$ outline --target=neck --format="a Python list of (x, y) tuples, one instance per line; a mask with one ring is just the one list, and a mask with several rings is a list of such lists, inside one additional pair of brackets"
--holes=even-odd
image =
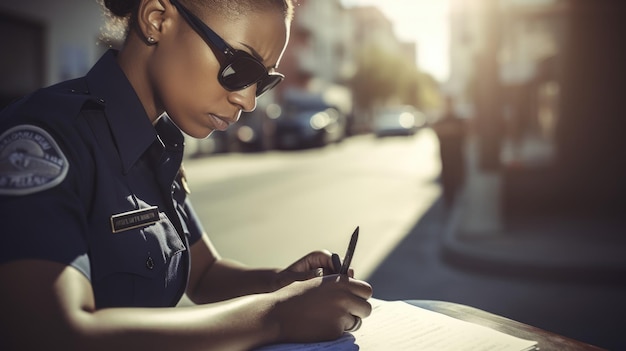
[(157, 102), (154, 91), (150, 83), (148, 72), (148, 61), (152, 47), (145, 44), (137, 35), (135, 31), (130, 30), (127, 38), (123, 47), (120, 51), (117, 58), (118, 63), (133, 87), (152, 123), (155, 123), (164, 111)]

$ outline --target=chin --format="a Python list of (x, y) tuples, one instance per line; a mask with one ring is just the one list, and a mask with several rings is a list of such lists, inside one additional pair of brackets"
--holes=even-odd
[(192, 124), (181, 123), (177, 123), (174, 119), (170, 117), (170, 119), (179, 130), (186, 135), (195, 139), (205, 139), (209, 137), (213, 132), (215, 130), (211, 128), (204, 125), (191, 123)]
[(207, 139), (213, 132), (213, 130), (209, 130), (208, 132), (204, 132), (189, 133), (185, 133), (192, 137), (196, 139)]
[(198, 138), (199, 139), (205, 139), (207, 138), (212, 134), (214, 130), (210, 130), (207, 134), (202, 134), (204, 135)]
[(214, 131), (214, 129), (208, 128), (202, 128), (199, 127), (195, 128), (189, 128), (181, 129), (182, 132), (193, 138), (198, 139), (205, 139), (209, 137)]

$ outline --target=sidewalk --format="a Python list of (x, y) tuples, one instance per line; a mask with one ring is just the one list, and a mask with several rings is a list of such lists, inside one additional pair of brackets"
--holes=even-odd
[[(530, 221), (516, 224), (503, 223), (500, 204), (501, 200), (502, 179), (499, 172), (486, 172), (478, 169), (475, 145), (470, 142), (467, 152), (467, 174), (466, 185), (450, 210), (449, 219), (444, 228), (442, 248), (445, 259), (450, 263), (461, 267), (494, 273), (511, 274), (536, 278), (559, 279), (623, 284), (623, 278), (626, 274), (626, 221), (612, 223), (599, 220), (585, 220), (578, 218), (547, 219)], [(539, 158), (546, 155), (538, 151), (540, 147), (529, 147), (529, 157)]]

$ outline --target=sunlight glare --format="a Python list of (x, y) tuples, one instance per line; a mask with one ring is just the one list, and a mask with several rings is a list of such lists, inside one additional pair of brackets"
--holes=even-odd
[(389, 17), (400, 40), (417, 42), (417, 63), (421, 70), (431, 74), (440, 81), (447, 80), (449, 73), (449, 22), (448, 18), (449, 10), (448, 0), (388, 0), (384, 1), (376, 0), (342, 0), (343, 4), (349, 7), (358, 6), (377, 6)]

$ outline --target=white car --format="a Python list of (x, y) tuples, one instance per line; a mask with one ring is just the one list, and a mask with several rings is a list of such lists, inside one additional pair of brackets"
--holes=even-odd
[(413, 135), (420, 128), (426, 124), (426, 117), (424, 113), (410, 106), (399, 106), (395, 107), (388, 107), (380, 110), (380, 111), (376, 116), (373, 125), (373, 130), (376, 136), (380, 137), (394, 135)]

